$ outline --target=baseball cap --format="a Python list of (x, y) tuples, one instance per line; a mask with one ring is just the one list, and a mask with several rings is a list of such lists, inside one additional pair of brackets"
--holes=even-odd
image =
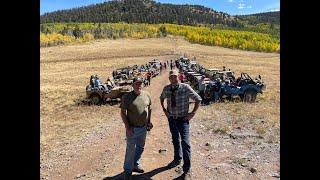
[(178, 71), (174, 70), (170, 70), (169, 72), (169, 76), (174, 75), (178, 76), (179, 72), (178, 74)]
[(143, 82), (143, 79), (140, 77), (134, 77), (133, 82), (133, 83), (138, 82)]

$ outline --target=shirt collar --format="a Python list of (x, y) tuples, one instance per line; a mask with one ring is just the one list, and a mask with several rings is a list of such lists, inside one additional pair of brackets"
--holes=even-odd
[[(179, 81), (177, 85), (174, 86), (177, 86), (179, 89), (181, 87), (181, 83)], [(169, 86), (172, 87), (173, 87), (173, 85)]]

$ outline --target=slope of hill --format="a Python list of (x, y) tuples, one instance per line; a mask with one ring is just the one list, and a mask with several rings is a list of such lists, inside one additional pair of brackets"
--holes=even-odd
[(61, 10), (50, 13), (43, 14), (40, 18), (41, 23), (71, 22), (117, 22), (140, 23), (149, 23), (156, 24), (161, 23), (184, 24), (190, 25), (203, 24), (224, 24), (233, 27), (237, 26), (239, 23), (236, 18), (226, 13), (216, 11), (210, 8), (198, 5), (184, 5), (164, 4), (149, 0), (116, 0), (112, 1), (66, 10)]
[(280, 25), (280, 11), (275, 11), (277, 12), (269, 12), (246, 15), (242, 15), (238, 16), (237, 17), (244, 21), (246, 21), (250, 24), (255, 24), (264, 23), (275, 24)]

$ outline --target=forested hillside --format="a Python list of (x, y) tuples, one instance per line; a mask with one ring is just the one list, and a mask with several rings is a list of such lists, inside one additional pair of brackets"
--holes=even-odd
[(266, 23), (280, 25), (280, 11), (275, 11), (277, 12), (269, 12), (246, 15), (238, 16), (237, 17), (244, 21), (246, 21), (250, 24), (253, 25), (262, 23)]
[(149, 0), (116, 0), (67, 10), (61, 10), (40, 16), (41, 47), (90, 41), (96, 39), (140, 38), (147, 38), (164, 37), (168, 34), (182, 36), (190, 42), (213, 46), (221, 46), (236, 49), (249, 50), (265, 52), (280, 52), (280, 12), (272, 12), (255, 14), (238, 16), (231, 16), (226, 13), (216, 11), (210, 8), (198, 5), (184, 5), (164, 4)]
[(163, 4), (148, 0), (123, 0), (119, 1), (110, 1), (93, 5), (65, 10), (61, 10), (40, 16), (40, 22), (43, 23), (72, 22), (76, 22), (81, 23), (85, 22), (106, 23), (122, 22), (133, 23), (145, 23), (154, 24), (165, 23), (189, 25), (206, 24), (224, 24), (231, 27), (235, 27), (240, 25), (236, 18), (226, 13), (216, 11), (210, 8), (198, 5), (185, 5)]

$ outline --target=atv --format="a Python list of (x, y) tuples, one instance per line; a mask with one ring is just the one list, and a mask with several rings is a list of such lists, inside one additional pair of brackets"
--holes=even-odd
[(238, 84), (235, 85), (231, 83), (223, 83), (222, 87), (225, 97), (226, 95), (228, 99), (234, 98), (233, 97), (238, 95), (243, 102), (247, 102), (251, 103), (255, 102), (257, 94), (261, 92), (261, 95), (266, 88), (266, 84), (262, 81), (260, 74), (254, 81), (247, 73), (241, 73), (241, 75)]

